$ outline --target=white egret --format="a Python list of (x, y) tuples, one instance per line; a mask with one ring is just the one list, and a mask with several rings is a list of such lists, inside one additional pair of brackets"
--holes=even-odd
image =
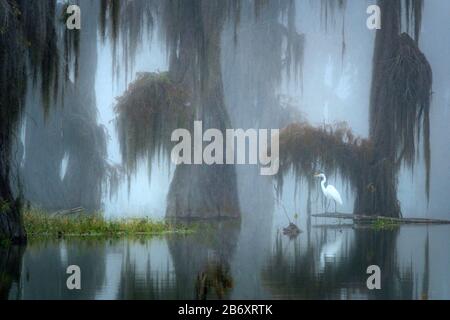
[(333, 200), (335, 203), (335, 214), (337, 211), (337, 204), (342, 205), (343, 205), (343, 202), (340, 194), (334, 186), (329, 184), (326, 187), (325, 185), (327, 181), (325, 174), (318, 174), (314, 175), (314, 177), (321, 178), (321, 186), (323, 193), (327, 199)]

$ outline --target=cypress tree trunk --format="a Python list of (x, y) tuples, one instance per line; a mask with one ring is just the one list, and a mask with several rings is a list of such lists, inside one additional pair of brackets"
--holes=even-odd
[[(171, 54), (170, 74), (175, 81), (182, 82), (184, 87), (190, 88), (194, 103), (197, 108), (196, 119), (203, 121), (203, 132), (210, 128), (220, 129), (223, 133), (230, 124), (229, 117), (225, 107), (220, 59), (221, 55), (221, 36), (225, 18), (223, 6), (225, 2), (215, 1), (195, 1), (191, 4), (193, 10), (202, 17), (194, 21), (184, 18), (191, 23), (187, 23), (180, 36), (180, 43)], [(237, 185), (235, 167), (231, 165), (180, 165), (176, 168), (167, 199), (166, 216), (170, 218), (206, 218), (229, 217), (236, 218), (240, 217), (240, 210), (237, 192)], [(193, 44), (191, 39), (197, 39), (201, 44)], [(182, 12), (182, 14), (193, 14), (190, 12)]]
[(385, 80), (388, 67), (397, 51), (401, 19), (401, 4), (399, 0), (380, 0), (379, 4), (382, 14), (382, 28), (376, 32), (375, 47), (373, 61), (373, 74), (370, 105), (370, 139), (373, 144), (373, 151), (365, 170), (359, 186), (354, 209), (355, 213), (361, 213), (369, 215), (379, 215), (391, 217), (401, 217), (401, 212), (397, 196), (397, 183), (398, 171), (396, 155), (397, 147), (393, 138), (395, 124), (393, 115), (394, 107), (391, 102), (391, 93)]
[(0, 238), (10, 239), (14, 242), (26, 242), (26, 237), (20, 214), (20, 203), (14, 198), (10, 182), (13, 137), (21, 114), (26, 86), (26, 62), (21, 43), (14, 39), (21, 39), (22, 34), (22, 30), (18, 20), (10, 12), (13, 10), (8, 10), (10, 3), (1, 3), (7, 7), (0, 9), (0, 17), (1, 21), (9, 21), (8, 27), (4, 32), (0, 33)]
[[(27, 237), (23, 225), (21, 213), (21, 201), (14, 196), (12, 187), (10, 182), (11, 172), (12, 149), (16, 125), (10, 121), (5, 114), (8, 110), (2, 105), (4, 101), (0, 96), (0, 240), (6, 239), (11, 241), (15, 244), (19, 244), (26, 243)], [(9, 102), (6, 98), (5, 100)]]

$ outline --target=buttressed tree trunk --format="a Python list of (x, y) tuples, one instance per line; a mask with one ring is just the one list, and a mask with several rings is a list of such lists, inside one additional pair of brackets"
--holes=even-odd
[[(196, 110), (195, 118), (203, 122), (203, 130), (214, 128), (225, 132), (226, 128), (230, 126), (229, 116), (225, 107), (220, 59), (221, 55), (221, 36), (225, 20), (225, 2), (215, 1), (194, 1), (191, 5), (196, 14), (200, 15), (201, 19), (184, 27), (181, 31), (179, 54), (177, 54), (177, 48), (171, 52), (171, 64), (169, 73), (174, 81), (182, 82), (184, 86), (190, 89)], [(168, 195), (166, 216), (170, 218), (191, 218), (240, 217), (240, 209), (238, 200), (235, 167), (230, 165), (184, 165), (177, 165)], [(187, 10), (179, 13), (186, 16), (181, 20), (188, 21), (196, 16), (189, 16), (193, 13)], [(197, 39), (201, 44), (192, 45), (190, 39)]]
[(373, 62), (373, 71), (370, 106), (370, 139), (373, 144), (373, 153), (364, 182), (359, 190), (355, 203), (355, 212), (367, 214), (378, 214), (388, 216), (397, 217), (401, 215), (396, 193), (397, 170), (395, 167), (396, 147), (392, 138), (393, 131), (392, 116), (392, 105), (389, 104), (391, 91), (386, 86), (384, 75), (389, 63), (394, 57), (397, 51), (400, 28), (400, 0), (381, 1), (382, 27), (376, 34)]
[[(118, 33), (127, 41), (134, 37), (139, 38), (140, 32), (149, 20), (153, 21), (153, 14), (143, 17), (142, 13), (148, 11), (157, 13), (161, 39), (166, 46), (169, 60), (169, 69), (167, 73), (159, 73), (141, 74), (120, 99), (116, 109), (118, 115), (117, 122), (121, 151), (128, 177), (136, 171), (138, 160), (147, 160), (150, 170), (154, 160), (160, 155), (169, 155), (174, 144), (170, 141), (171, 133), (177, 129), (192, 129), (195, 120), (202, 121), (204, 130), (214, 128), (223, 131), (230, 126), (229, 116), (225, 107), (220, 59), (221, 55), (221, 36), (225, 21), (237, 7), (237, 2), (229, 0), (172, 0), (164, 1), (104, 2), (103, 15), (101, 26), (105, 26), (104, 21), (108, 12), (111, 22), (113, 41), (119, 40)], [(240, 209), (237, 194), (235, 167), (231, 165), (191, 165), (183, 164), (176, 167), (167, 200), (166, 216), (170, 218), (195, 218), (240, 217)], [(121, 9), (125, 16), (128, 11), (133, 19), (119, 20)]]
[(397, 183), (399, 171), (402, 164), (413, 167), (417, 147), (415, 140), (419, 138), (423, 127), (424, 158), (427, 172), (426, 192), (429, 196), (430, 130), (429, 117), (432, 77), (431, 67), (425, 57), (418, 48), (418, 42), (421, 19), (422, 2), (418, 0), (413, 2), (412, 6), (413, 10), (415, 41), (407, 34), (400, 34), (401, 26), (402, 4), (400, 0), (391, 1), (385, 0), (380, 0), (379, 4), (382, 12), (382, 28), (376, 34), (373, 62), (373, 74), (370, 105), (370, 126), (369, 139), (372, 144), (372, 150), (366, 173), (362, 178), (363, 182), (359, 187), (355, 204), (355, 212), (367, 214), (400, 217), (401, 213), (400, 205), (397, 196)]

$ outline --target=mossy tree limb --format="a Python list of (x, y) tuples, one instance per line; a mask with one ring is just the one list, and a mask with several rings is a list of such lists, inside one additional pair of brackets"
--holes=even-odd
[[(281, 167), (279, 181), (282, 187), (282, 176), (292, 169), (299, 180), (306, 179), (311, 187), (311, 175), (317, 168), (329, 173), (339, 173), (342, 178), (350, 184), (355, 194), (354, 212), (358, 214), (401, 217), (401, 210), (397, 195), (397, 182), (400, 169), (403, 165), (413, 169), (418, 153), (418, 147), (422, 142), (426, 174), (425, 192), (429, 198), (430, 174), (430, 108), (432, 81), (432, 72), (430, 64), (418, 46), (418, 41), (421, 19), (422, 1), (406, 1), (406, 11), (402, 1), (378, 0), (382, 11), (382, 29), (377, 30), (373, 61), (373, 74), (370, 103), (369, 136), (366, 140), (354, 139), (350, 130), (339, 128), (332, 130), (313, 128), (304, 124), (290, 126), (281, 133), (280, 146)], [(415, 41), (406, 33), (401, 34), (401, 16), (404, 11), (409, 18), (408, 21), (414, 21)]]

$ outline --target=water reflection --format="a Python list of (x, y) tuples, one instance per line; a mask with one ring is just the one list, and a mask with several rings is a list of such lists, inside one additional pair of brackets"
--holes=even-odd
[[(0, 299), (3, 300), (7, 299), (12, 288), (14, 286), (17, 288), (19, 282), (21, 271), (21, 267), (23, 252), (24, 252), (23, 248), (14, 246), (8, 248), (4, 247), (0, 247)], [(19, 298), (15, 296), (11, 298)]]
[[(292, 244), (291, 250), (285, 249), (286, 243), (281, 236), (277, 236), (272, 257), (263, 272), (263, 280), (275, 298), (304, 299), (413, 299), (413, 281), (411, 267), (401, 270), (396, 259), (396, 242), (399, 231), (393, 230), (380, 232), (368, 229), (345, 230), (333, 228), (332, 232), (325, 228), (320, 231), (315, 246), (302, 247), (298, 240)], [(367, 276), (366, 271), (369, 265), (377, 265), (382, 269), (381, 276), (382, 290), (368, 290), (366, 284)]]
[(193, 299), (197, 298), (202, 299), (210, 298), (215, 299), (228, 297), (233, 281), (230, 271), (230, 263), (234, 255), (240, 231), (240, 221), (229, 220), (212, 223), (204, 223), (198, 226), (199, 231), (192, 235), (183, 237), (169, 237), (168, 242), (169, 248), (173, 262), (178, 286), (183, 287), (185, 292), (191, 292), (184, 298)]
[[(251, 235), (241, 224), (224, 221), (218, 223), (203, 225), (196, 234), (181, 236), (106, 240), (102, 239), (46, 241), (32, 241), (25, 250), (18, 247), (0, 249), (0, 299), (11, 299), (247, 299), (252, 298), (285, 299), (450, 299), (450, 277), (446, 274), (450, 267), (450, 254), (446, 249), (450, 241), (450, 228), (445, 226), (429, 227), (419, 226), (380, 231), (339, 226), (312, 226), (309, 232), (303, 232), (293, 241), (282, 234), (282, 230), (264, 235), (255, 231)], [(70, 291), (66, 289), (66, 267), (74, 264), (80, 266), (82, 271), (82, 291)], [(366, 270), (369, 265), (379, 265), (382, 272), (382, 289), (370, 291), (366, 286), (367, 275)]]

